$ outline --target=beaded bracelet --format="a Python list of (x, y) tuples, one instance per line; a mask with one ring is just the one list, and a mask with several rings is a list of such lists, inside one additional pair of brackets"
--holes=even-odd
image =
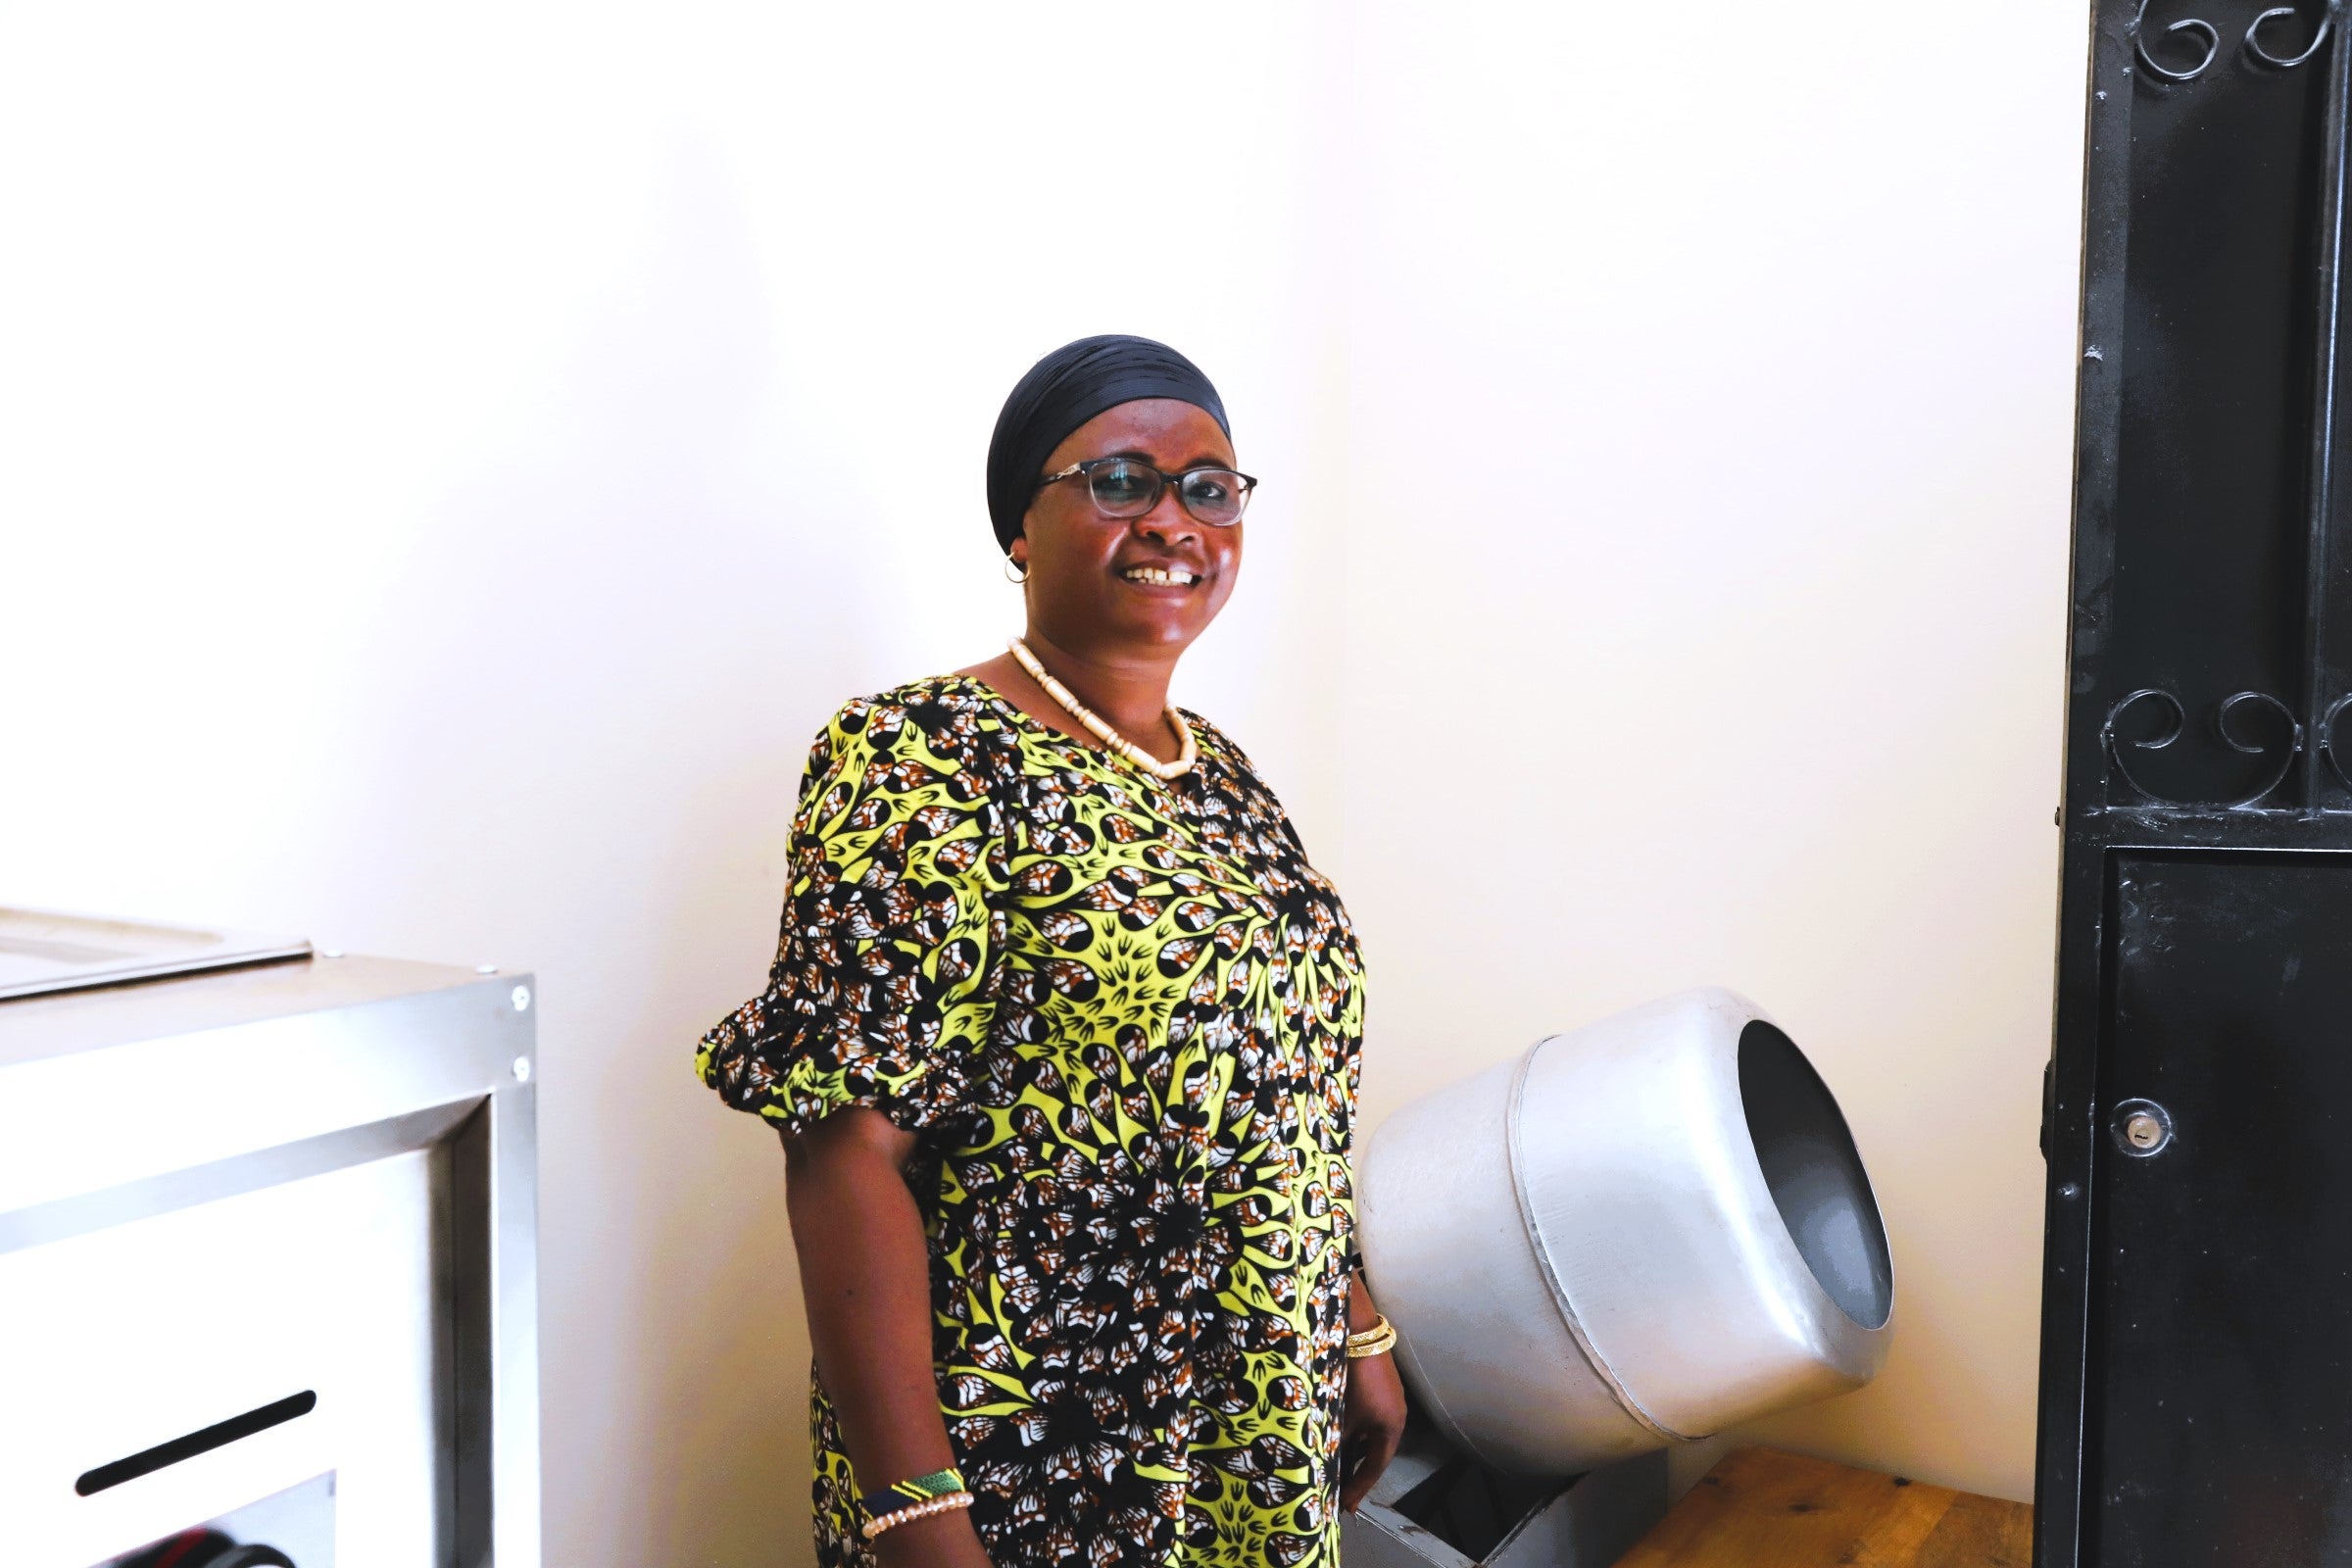
[(970, 1507), (975, 1499), (968, 1491), (956, 1491), (916, 1503), (911, 1503), (868, 1519), (861, 1527), (861, 1536), (869, 1541), (886, 1531), (907, 1522), (940, 1513)]
[(872, 1526), (886, 1519), (946, 1496), (965, 1493), (966, 1484), (956, 1467), (952, 1466), (901, 1482), (858, 1498), (858, 1506), (868, 1517), (869, 1535)]

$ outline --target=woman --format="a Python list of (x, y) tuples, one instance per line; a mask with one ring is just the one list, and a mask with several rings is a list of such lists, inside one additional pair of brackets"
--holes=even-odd
[(1171, 671), (1233, 591), (1247, 496), (1218, 395), (1189, 360), (1148, 339), (1110, 335), (1070, 343), (1036, 365), (1007, 399), (989, 453), (989, 512), (1026, 606), (1026, 633), (1000, 657), (845, 706), (816, 740), (802, 789), (781, 939), (768, 989), (704, 1037), (697, 1068), (729, 1102), (779, 1127), (815, 1362), (811, 1399), (818, 1557), (826, 1566), (1231, 1568), (1338, 1562), (1338, 1509), (1357, 1505), (1395, 1449), (1404, 1411), (1386, 1328), (1354, 1267), (1349, 1158), (1362, 1007), (1360, 957), (1343, 906), (1243, 753), (1203, 719), (1166, 706)]

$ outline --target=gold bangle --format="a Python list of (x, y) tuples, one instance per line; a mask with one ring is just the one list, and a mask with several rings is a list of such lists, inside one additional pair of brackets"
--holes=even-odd
[(1348, 1358), (1360, 1358), (1387, 1352), (1395, 1344), (1397, 1338), (1396, 1330), (1383, 1314), (1376, 1317), (1376, 1322), (1371, 1328), (1348, 1334), (1344, 1347)]
[(906, 1522), (944, 1512), (970, 1507), (975, 1499), (967, 1490), (941, 1494), (923, 1502), (869, 1519), (861, 1526), (861, 1535), (869, 1541), (885, 1531)]

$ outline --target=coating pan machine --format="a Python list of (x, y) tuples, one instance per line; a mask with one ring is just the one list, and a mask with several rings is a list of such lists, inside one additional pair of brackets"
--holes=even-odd
[[(1465, 1534), (1484, 1562), (1578, 1568), (1611, 1562), (1664, 1507), (1662, 1450), (1767, 1413), (1860, 1388), (1884, 1366), (1891, 1325), (1894, 1284), (1884, 1222), (1849, 1131), (1828, 1088), (1786, 1033), (1747, 1000), (1721, 988), (1679, 994), (1561, 1036), (1397, 1110), (1370, 1138), (1357, 1182), (1366, 1273), (1399, 1334), (1397, 1353), (1419, 1430), (1349, 1534), (1350, 1562), (1470, 1564)], [(1431, 1510), (1468, 1494), (1486, 1520), (1448, 1539)]]

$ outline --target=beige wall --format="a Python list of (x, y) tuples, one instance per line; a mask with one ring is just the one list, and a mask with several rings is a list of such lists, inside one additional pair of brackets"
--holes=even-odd
[[(1690, 982), (1740, 986), (1781, 1016), (1841, 1096), (1880, 1186), (1897, 1247), (1900, 1339), (1879, 1386), (1764, 1427), (1764, 1439), (2023, 1496), (2029, 1489), (2038, 1227), (2034, 1076), (2047, 1044), (2082, 29), (2070, 8), (2000, 0), (1959, 19), (1849, 3), (1768, 27), (1728, 3), (1644, 27), (1581, 5), (1495, 23), (1407, 4), (1208, 5), (1186, 15), (827, 7), (414, 8), (374, 21), (294, 7), (0, 9), (0, 648), (11, 740), (0, 777), (0, 900), (300, 930), (346, 948), (537, 967), (542, 977), (549, 1561), (577, 1564), (806, 1562), (805, 1348), (772, 1144), (688, 1077), (692, 1037), (759, 984), (772, 936), (788, 803), (808, 735), (841, 697), (983, 656), (1015, 620), (980, 507), (979, 466), (998, 399), (1035, 352), (1105, 327), (1165, 335), (1210, 368), (1259, 474), (1247, 584), (1178, 685), (1256, 754), (1348, 891), (1374, 962), (1370, 1114), (1555, 1030)], [(1093, 198), (1121, 189), (1155, 205), (1141, 232), (1102, 229)], [(1237, 219), (1189, 225), (1184, 202), (1228, 203)]]
[(1738, 1435), (2022, 1498), (2031, 1497), (2040, 1225), (2037, 1073), (2047, 1052), (2054, 913), (2083, 43), (2082, 8), (2006, 3), (1960, 20), (1924, 7), (1687, 8), (1633, 34), (1582, 7), (1490, 23), (1399, 0), (1366, 16), (1357, 49), (1352, 146), (1361, 184), (1348, 313), (1353, 486), (1345, 532), (1344, 882), (1372, 964), (1367, 1094), (1372, 1113), (1580, 1022), (1694, 983), (1739, 988), (1781, 1019), (1838, 1094), (1880, 1193), (1895, 1250), (1897, 1330), (1887, 1370), (1871, 1389)]

